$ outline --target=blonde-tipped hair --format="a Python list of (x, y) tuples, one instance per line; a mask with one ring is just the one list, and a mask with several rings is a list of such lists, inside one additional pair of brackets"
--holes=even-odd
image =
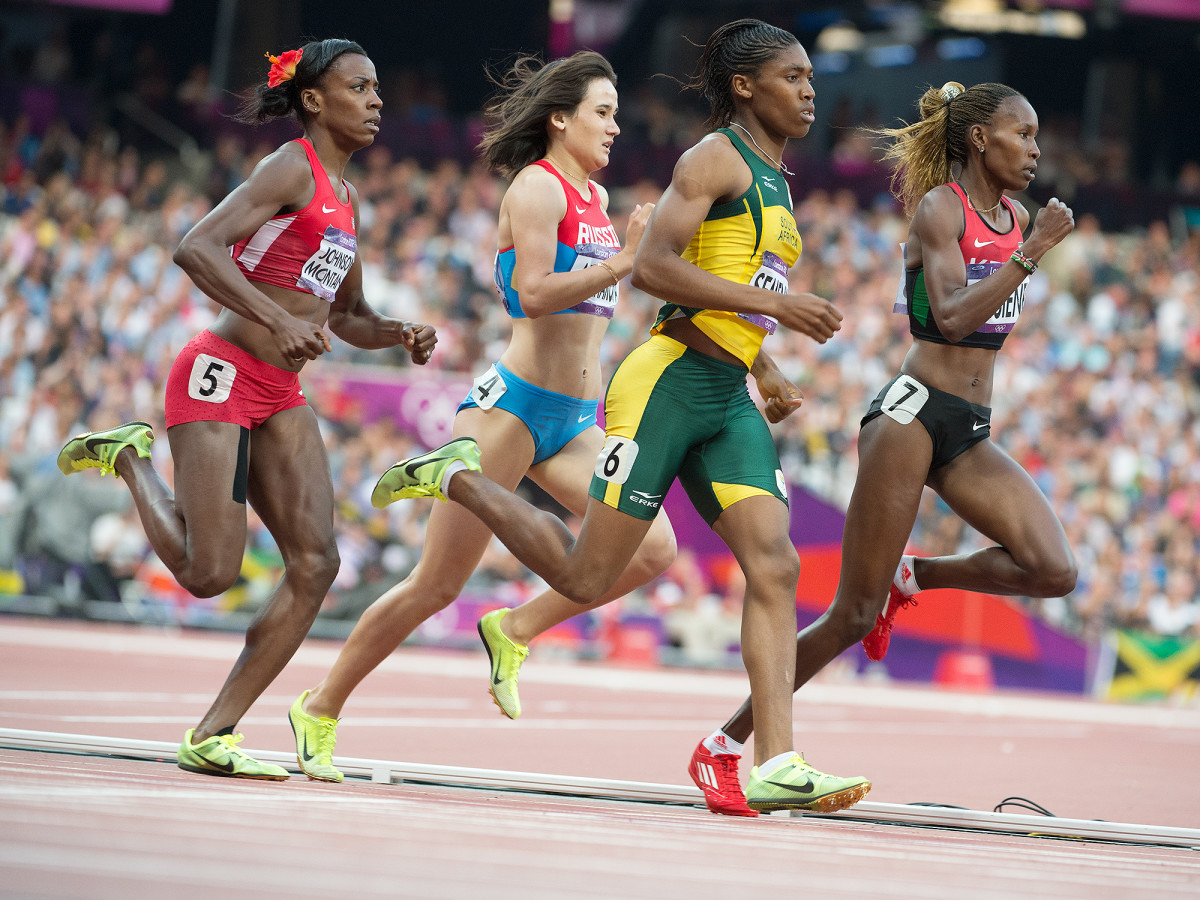
[(941, 88), (929, 87), (918, 100), (919, 121), (897, 128), (869, 129), (871, 134), (890, 139), (883, 158), (895, 162), (891, 185), (893, 195), (903, 204), (906, 214), (911, 216), (920, 200), (930, 189), (952, 180), (954, 164), (965, 165), (968, 155), (967, 133), (971, 125), (988, 123), (1001, 103), (1010, 96), (1023, 96), (1013, 88), (997, 83), (982, 83), (966, 89), (959, 82), (947, 82)]

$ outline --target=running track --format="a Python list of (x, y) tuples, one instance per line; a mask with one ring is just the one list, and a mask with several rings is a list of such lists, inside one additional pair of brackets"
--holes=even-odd
[[(0, 898), (211, 898), (214, 891), (234, 891), (239, 897), (420, 898), (737, 898), (749, 895), (956, 898), (1115, 898), (1200, 896), (1200, 851), (774, 815), (752, 820), (711, 816), (703, 808), (411, 784), (318, 784), (296, 776), (284, 784), (197, 777), (168, 763), (0, 748)], [(796, 744), (818, 768), (872, 777), (871, 801), (893, 804), (935, 802), (986, 811), (1013, 794), (1035, 801), (1060, 817), (1188, 828), (1200, 828), (1200, 709), (1116, 706), (1058, 697), (965, 693), (840, 682), (827, 677), (796, 695)], [(525, 715), (515, 723), (502, 718), (486, 694), (484, 652), (445, 653), (404, 647), (365, 681), (344, 712), (338, 756), (680, 785), (689, 784), (684, 768), (695, 741), (724, 720), (745, 695), (745, 677), (738, 673), (645, 670), (541, 659), (535, 648), (521, 678)], [(0, 620), (0, 724), (4, 728), (175, 742), (204, 710), (240, 648), (241, 636), (4, 618)], [(248, 749), (293, 750), (286, 710), (298, 692), (319, 680), (337, 654), (338, 642), (309, 641), (240, 725)]]

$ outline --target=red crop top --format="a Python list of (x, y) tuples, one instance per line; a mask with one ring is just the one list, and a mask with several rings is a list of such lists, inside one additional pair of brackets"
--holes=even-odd
[(353, 264), (357, 248), (352, 205), (339, 200), (309, 140), (300, 138), (295, 140), (303, 147), (312, 169), (316, 187), (313, 199), (300, 211), (273, 216), (253, 234), (231, 247), (231, 256), (248, 280), (311, 293), (331, 303), (343, 279)]

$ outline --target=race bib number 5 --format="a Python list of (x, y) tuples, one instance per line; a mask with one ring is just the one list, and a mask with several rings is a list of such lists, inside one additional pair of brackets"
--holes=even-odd
[(195, 358), (188, 382), (188, 394), (192, 399), (214, 403), (223, 403), (228, 399), (237, 373), (235, 366), (229, 362), (201, 353)]
[(637, 443), (629, 438), (614, 435), (608, 437), (596, 460), (595, 475), (602, 480), (622, 486), (628, 478), (639, 451)]

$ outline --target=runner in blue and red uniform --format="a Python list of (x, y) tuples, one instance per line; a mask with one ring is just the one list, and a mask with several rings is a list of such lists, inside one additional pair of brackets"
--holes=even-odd
[[(608, 164), (611, 147), (618, 134), (616, 76), (602, 55), (585, 51), (542, 65), (528, 58), (514, 64), (490, 110), (494, 119), (481, 144), (484, 160), (513, 181), (502, 199), (497, 229), (496, 286), (512, 322), (511, 340), (499, 359), (478, 376), (454, 418), (454, 436), (472, 435), (485, 451), (483, 470), (510, 491), (526, 476), (581, 518), (588, 506), (588, 483), (605, 436), (595, 419), (604, 380), (599, 349), (618, 302), (620, 280), (628, 276), (653, 204), (632, 210), (623, 249), (607, 213), (608, 193), (589, 177)], [(421, 623), (456, 600), (492, 538), (489, 529), (465, 507), (437, 503), (430, 514), (420, 561), (406, 578), (366, 609), (325, 680), (296, 699), (291, 712), (301, 767), (314, 778), (341, 780), (326, 753), (332, 750), (337, 718), (354, 688)], [(479, 626), (492, 662), (491, 693), (500, 709), (513, 719), (520, 714), (516, 675), (533, 637), (585, 609), (552, 590), (515, 609), (496, 609)], [(650, 513), (646, 535), (607, 590), (586, 609), (620, 597), (664, 571), (674, 558), (675, 540), (665, 513)]]
[[(897, 609), (910, 602), (919, 589), (948, 588), (1033, 597), (1063, 596), (1074, 589), (1077, 570), (1063, 527), (1031, 476), (989, 438), (995, 357), (1021, 313), (1027, 280), (1043, 256), (1074, 229), (1072, 210), (1054, 198), (1041, 210), (1027, 238), (1030, 214), (1003, 194), (1024, 190), (1034, 179), (1040, 153), (1036, 140), (1039, 119), (1027, 99), (1011, 87), (987, 82), (966, 89), (954, 82), (926, 91), (919, 101), (921, 120), (914, 125), (877, 132), (893, 140), (886, 156), (898, 162), (894, 188), (911, 217), (898, 310), (908, 314), (914, 340), (897, 376), (881, 389), (863, 419), (858, 443), (859, 467), (844, 527), (840, 581), (832, 606), (796, 638), (796, 689), (842, 652), (862, 640), (871, 658), (883, 658)], [(970, 553), (934, 558), (902, 556), (927, 485), (957, 514), (996, 545)], [(754, 726), (749, 701), (709, 740), (746, 742)]]
[(428, 362), (437, 339), (433, 328), (379, 316), (364, 300), (356, 240), (359, 196), (342, 175), (353, 152), (371, 144), (379, 128), (381, 104), (375, 67), (360, 45), (346, 40), (323, 40), (272, 58), (268, 79), (243, 106), (242, 120), (254, 123), (294, 115), (305, 132), (264, 159), (238, 188), (187, 233), (174, 259), (222, 309), (213, 325), (191, 341), (175, 360), (165, 391), (165, 416), (175, 475), (174, 495), (150, 462), (151, 426), (140, 421), (75, 437), (60, 451), (59, 467), (66, 475), (92, 467), (125, 479), (152, 547), (185, 589), (202, 598), (230, 589), (240, 572), (247, 536), (247, 500), (275, 539), (285, 564), (284, 577), (247, 631), (244, 649), (210, 709), (185, 736), (177, 753), (180, 768), (207, 774), (276, 780), (288, 778), (285, 768), (255, 760), (237, 747), (236, 724), (291, 658), (308, 631), (340, 566), (333, 525), (333, 490), (328, 460), (313, 409), (308, 407), (297, 374), (306, 362), (332, 350), (325, 329), (352, 345), (365, 348), (405, 347), (417, 365)]

